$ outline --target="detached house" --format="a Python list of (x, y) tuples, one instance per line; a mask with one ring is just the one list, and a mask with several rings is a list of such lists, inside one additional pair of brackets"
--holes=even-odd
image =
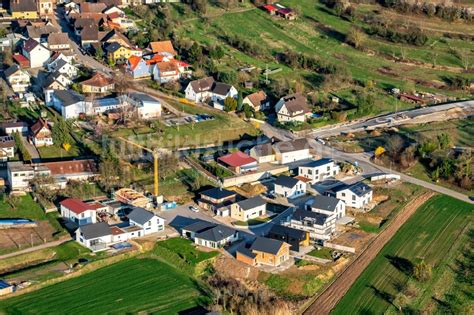
[(23, 55), (30, 61), (30, 67), (33, 68), (43, 67), (43, 66), (50, 57), (51, 55), (50, 50), (35, 40), (30, 38), (24, 43), (22, 51)]
[(79, 199), (72, 198), (68, 198), (60, 202), (60, 208), (61, 216), (66, 219), (74, 223), (79, 226), (98, 222), (97, 221), (97, 213), (101, 211), (107, 212), (107, 207), (99, 203), (86, 203)]
[(311, 111), (306, 99), (303, 95), (298, 93), (283, 97), (279, 100), (275, 107), (275, 111), (277, 114), (277, 120), (282, 123), (289, 122), (304, 122), (311, 113)]
[(179, 80), (180, 76), (180, 74), (178, 66), (175, 62), (159, 62), (152, 66), (152, 69), (153, 79), (161, 84), (162, 84)]
[(10, 0), (10, 10), (12, 18), (17, 20), (20, 19), (38, 19), (38, 12), (36, 2), (35, 0)]
[(135, 107), (137, 113), (141, 118), (146, 119), (150, 119), (160, 117), (162, 108), (160, 101), (149, 95), (142, 93), (131, 93), (122, 97), (126, 102)]
[(240, 201), (235, 203), (230, 206), (231, 212), (231, 217), (237, 220), (247, 222), (248, 220), (257, 218), (266, 215), (266, 205), (267, 207), (266, 201), (259, 196)]
[(68, 50), (71, 48), (68, 35), (67, 33), (53, 33), (48, 36), (47, 44), (48, 42), (48, 48), (53, 51), (57, 51)]
[(336, 176), (339, 172), (339, 167), (334, 160), (325, 158), (320, 160), (312, 161), (306, 164), (299, 166), (298, 171), (298, 175), (305, 178), (310, 179), (312, 184), (317, 182), (322, 181), (330, 177)]
[(0, 136), (0, 161), (4, 162), (8, 160), (8, 158), (13, 158), (15, 154), (15, 149), (14, 151), (15, 145), (15, 139), (11, 136)]
[(170, 58), (174, 58), (177, 54), (170, 40), (165, 40), (167, 41), (150, 42), (149, 46), (148, 47), (153, 53), (162, 55)]
[(345, 216), (345, 212), (346, 204), (342, 200), (328, 196), (318, 195), (312, 198), (305, 203), (306, 210), (307, 210), (327, 215), (331, 220), (333, 219), (338, 220)]
[(291, 218), (289, 225), (292, 228), (309, 232), (311, 239), (320, 240), (330, 240), (336, 231), (336, 220), (333, 216), (332, 218), (325, 214), (300, 209), (296, 209)]
[(113, 42), (107, 45), (106, 44), (105, 50), (107, 54), (107, 59), (111, 62), (118, 64), (122, 64), (126, 62), (132, 55), (135, 56), (140, 56), (142, 55), (142, 51), (140, 49), (136, 48), (129, 47), (122, 45), (117, 42)]
[(267, 163), (274, 162), (276, 157), (273, 149), (273, 145), (270, 143), (266, 143), (264, 144), (260, 144), (255, 146), (251, 149), (250, 150), (249, 154), (252, 158), (256, 159), (259, 164), (263, 163)]
[(182, 235), (193, 240), (195, 244), (211, 248), (220, 248), (232, 243), (233, 243), (239, 239), (239, 232), (235, 230), (224, 225), (211, 223), (206, 221), (199, 221), (187, 226), (182, 229)]
[(89, 107), (92, 108), (92, 104), (90, 102), (86, 101), (84, 96), (72, 90), (55, 90), (52, 96), (52, 104), (55, 109), (60, 113), (64, 119), (73, 119), (78, 117), (82, 114), (90, 112)]
[(253, 158), (246, 154), (240, 151), (237, 151), (218, 158), (218, 161), (234, 172), (238, 174), (243, 173), (254, 171), (257, 169), (257, 161)]
[(268, 97), (264, 91), (258, 91), (247, 96), (243, 99), (242, 104), (247, 104), (257, 112), (258, 111), (266, 110), (270, 108), (270, 101)]
[(304, 160), (311, 159), (312, 155), (310, 153), (310, 146), (306, 138), (301, 138), (295, 140), (279, 142), (273, 145), (276, 160), (281, 164), (286, 164), (290, 163)]
[(81, 87), (82, 92), (88, 94), (108, 94), (113, 92), (115, 88), (115, 84), (112, 78), (107, 77), (101, 73), (97, 72), (91, 78), (86, 80), (79, 83)]
[(279, 240), (288, 243), (290, 246), (290, 250), (297, 252), (300, 250), (300, 246), (305, 247), (310, 245), (310, 237), (309, 232), (292, 228), (287, 226), (279, 225), (274, 224), (271, 228), (269, 232), (267, 233), (266, 237), (273, 239)]
[(127, 73), (131, 75), (133, 79), (142, 79), (149, 78), (151, 75), (150, 71), (150, 67), (146, 61), (142, 57), (136, 56), (130, 56), (127, 62), (126, 69)]
[(67, 76), (70, 79), (74, 79), (77, 75), (78, 69), (73, 65), (67, 61), (63, 59), (58, 60), (60, 61), (55, 62), (53, 66), (51, 67), (52, 71), (56, 71)]
[(251, 265), (265, 265), (277, 267), (278, 266), (290, 259), (289, 251), (290, 245), (287, 243), (279, 240), (262, 237), (257, 237), (248, 249), (242, 246), (238, 249), (236, 253), (236, 259)]
[(165, 224), (165, 220), (162, 218), (156, 215), (152, 212), (146, 210), (138, 207), (133, 209), (133, 210), (128, 216), (130, 226), (137, 227), (141, 228), (143, 232), (143, 235), (146, 235), (164, 230)]
[(97, 251), (106, 250), (113, 241), (113, 234), (112, 229), (105, 221), (100, 223), (81, 225), (76, 231), (76, 241), (95, 252)]
[(345, 202), (346, 206), (359, 209), (362, 209), (368, 204), (372, 201), (373, 195), (373, 191), (371, 187), (366, 184), (362, 182), (359, 182), (348, 186), (344, 185), (334, 188), (329, 191), (327, 195), (333, 196)]
[(10, 86), (15, 93), (22, 93), (27, 91), (27, 90), (30, 86), (30, 75), (24, 70), (20, 69), (20, 67), (16, 64), (11, 66), (3, 72)]
[(220, 188), (211, 188), (211, 189), (204, 191), (200, 193), (200, 197), (197, 201), (199, 207), (213, 212), (217, 215), (222, 216), (230, 216), (230, 205), (235, 202), (237, 194), (235, 192)]
[(198, 80), (192, 81), (189, 83), (185, 90), (186, 99), (197, 103), (206, 101), (210, 99), (214, 102), (218, 102), (222, 103), (227, 97), (238, 98), (238, 92), (233, 86), (215, 81), (213, 77), (207, 77)]
[(306, 183), (296, 178), (291, 177), (287, 176), (279, 176), (275, 181), (274, 186), (274, 190), (275, 194), (291, 199), (296, 198), (302, 196), (306, 193)]
[(47, 122), (41, 118), (36, 122), (36, 123), (31, 126), (31, 141), (36, 147), (47, 146), (53, 145), (53, 141), (51, 129)]

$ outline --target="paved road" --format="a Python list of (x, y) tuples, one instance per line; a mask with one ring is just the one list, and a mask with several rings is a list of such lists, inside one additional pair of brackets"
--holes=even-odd
[(2, 255), (0, 256), (0, 260), (19, 255), (32, 252), (43, 249), (57, 246), (69, 241), (73, 239), (69, 235), (68, 237), (59, 239), (60, 240), (53, 241), (36, 246), (17, 251), (7, 254)]

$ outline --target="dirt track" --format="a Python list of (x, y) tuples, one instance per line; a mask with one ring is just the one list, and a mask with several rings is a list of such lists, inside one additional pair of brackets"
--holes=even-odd
[(411, 216), (423, 204), (435, 194), (431, 192), (429, 192), (419, 196), (401, 210), (397, 216), (393, 220), (388, 227), (383, 230), (364, 251), (362, 251), (359, 255), (316, 299), (303, 314), (315, 314), (322, 315), (329, 314), (369, 264), (376, 256), (384, 246), (394, 235), (398, 230)]

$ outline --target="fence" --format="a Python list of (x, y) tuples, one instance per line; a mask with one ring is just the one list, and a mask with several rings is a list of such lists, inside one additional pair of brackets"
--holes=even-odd
[(373, 176), (371, 177), (371, 181), (389, 180), (399, 180), (401, 179), (400, 175), (392, 174), (380, 174), (382, 175)]
[(341, 245), (325, 242), (324, 245), (324, 247), (326, 247), (342, 251), (353, 253), (355, 253), (355, 248)]

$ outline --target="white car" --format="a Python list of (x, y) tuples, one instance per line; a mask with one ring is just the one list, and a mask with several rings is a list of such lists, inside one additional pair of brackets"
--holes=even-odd
[(199, 209), (197, 207), (193, 206), (189, 206), (188, 209), (194, 212), (199, 212)]

